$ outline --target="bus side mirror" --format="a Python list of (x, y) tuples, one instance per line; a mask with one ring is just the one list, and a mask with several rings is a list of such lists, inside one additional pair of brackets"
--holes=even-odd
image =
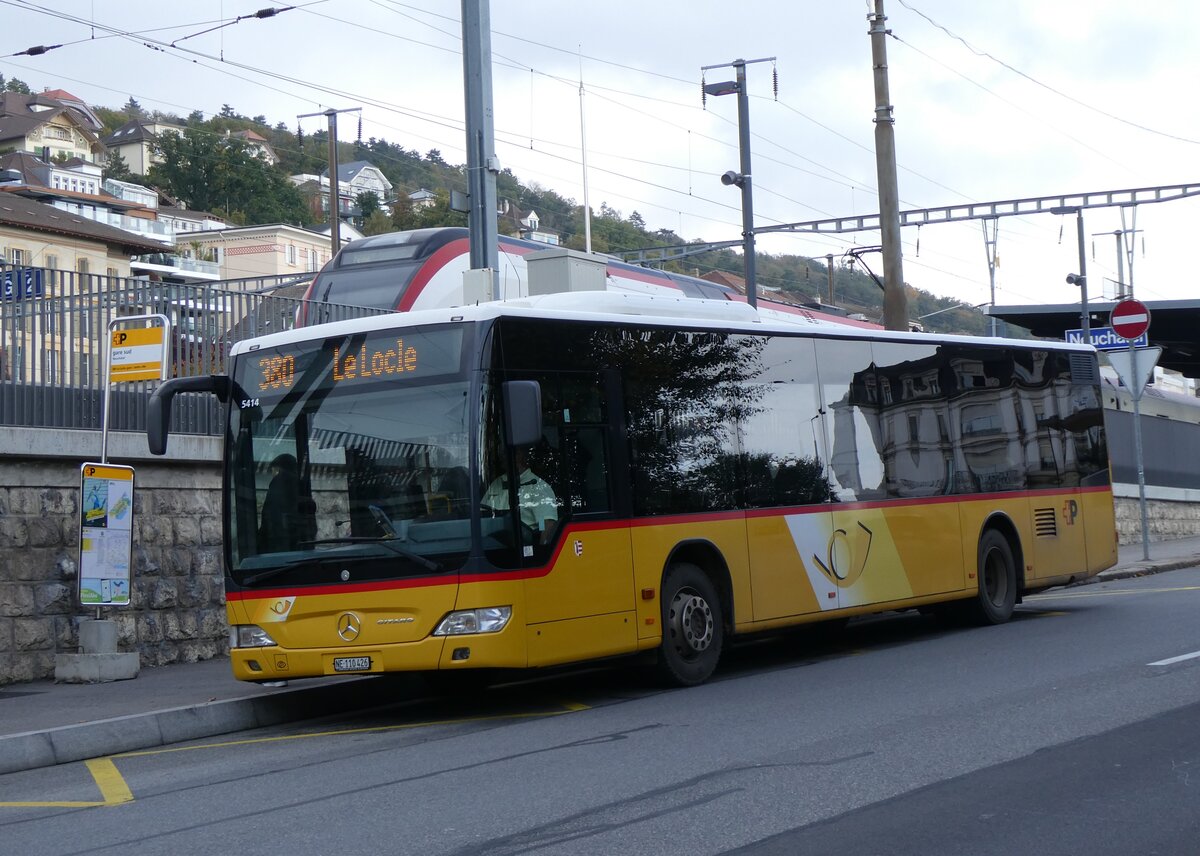
[(155, 455), (161, 455), (166, 453), (172, 399), (179, 392), (206, 392), (216, 395), (222, 403), (228, 402), (231, 386), (229, 377), (224, 375), (201, 376), (174, 378), (161, 383), (153, 392), (147, 404), (146, 428), (149, 451)]
[(509, 444), (515, 447), (535, 445), (541, 438), (541, 401), (540, 386), (537, 381), (508, 381), (503, 384), (503, 398), (506, 417), (506, 431)]

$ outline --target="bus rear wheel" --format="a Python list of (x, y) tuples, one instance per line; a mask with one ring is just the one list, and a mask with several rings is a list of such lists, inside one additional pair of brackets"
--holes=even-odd
[(658, 675), (667, 685), (685, 687), (698, 685), (708, 679), (714, 671), (720, 658), (724, 637), (723, 615), (719, 596), (713, 583), (698, 566), (688, 563), (678, 563), (671, 566), (664, 578), (662, 589), (662, 619), (663, 637), (658, 656)]
[(1004, 623), (1012, 617), (1016, 601), (1017, 575), (1011, 546), (1006, 538), (996, 529), (988, 529), (980, 539), (978, 558), (978, 593), (971, 606), (971, 616), (977, 624), (990, 625)]

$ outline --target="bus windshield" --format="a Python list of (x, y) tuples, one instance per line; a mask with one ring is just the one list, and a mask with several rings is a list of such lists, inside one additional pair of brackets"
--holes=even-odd
[(371, 580), (458, 570), (470, 550), (469, 378), (464, 370), (464, 328), (442, 327), (352, 334), (255, 350), (236, 357), (228, 461), (229, 567), (234, 581), (247, 588), (272, 582), (294, 585)]

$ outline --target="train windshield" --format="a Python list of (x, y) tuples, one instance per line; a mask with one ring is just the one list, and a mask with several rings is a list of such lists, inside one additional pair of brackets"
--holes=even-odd
[(350, 334), (246, 352), (237, 357), (227, 465), (229, 566), (235, 582), (242, 586), (319, 584), (342, 580), (366, 581), (457, 570), (470, 551), (470, 395), (464, 357), (469, 328), (444, 326)]
[(311, 291), (312, 305), (308, 307), (305, 326), (337, 319), (332, 313), (331, 305), (355, 306), (390, 310), (396, 308), (417, 273), (433, 251), (448, 239), (449, 233), (463, 230), (425, 229), (385, 234), (355, 241), (345, 246), (317, 276)]

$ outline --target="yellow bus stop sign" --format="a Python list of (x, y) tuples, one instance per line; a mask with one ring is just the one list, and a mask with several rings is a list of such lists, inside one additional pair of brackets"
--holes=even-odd
[(144, 380), (157, 380), (162, 378), (165, 360), (165, 348), (166, 328), (162, 326), (111, 330), (110, 371), (109, 382), (122, 382)]

